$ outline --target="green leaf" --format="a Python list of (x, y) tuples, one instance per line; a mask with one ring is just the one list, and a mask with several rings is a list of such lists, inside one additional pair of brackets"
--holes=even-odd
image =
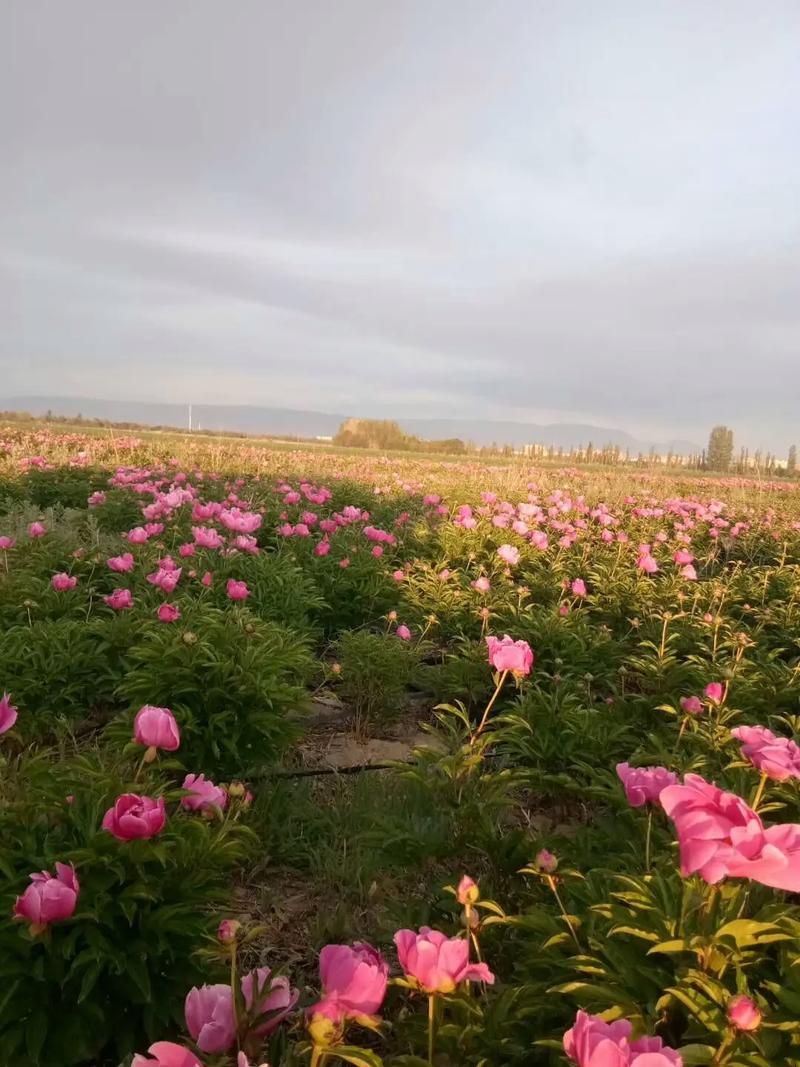
[(373, 1052), (369, 1050), (363, 1049), (353, 1046), (337, 1046), (334, 1053), (343, 1060), (354, 1065), (354, 1067), (383, 1067), (383, 1059)]

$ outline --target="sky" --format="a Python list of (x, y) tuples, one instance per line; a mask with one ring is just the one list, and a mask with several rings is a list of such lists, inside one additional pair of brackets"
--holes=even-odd
[(800, 4), (795, 0), (421, 0), (2, 0), (0, 59), (0, 397), (25, 394), (270, 405), (383, 417), (436, 416), (594, 422), (653, 439), (682, 437), (703, 442), (714, 422), (731, 424), (742, 443), (783, 451), (800, 436)]

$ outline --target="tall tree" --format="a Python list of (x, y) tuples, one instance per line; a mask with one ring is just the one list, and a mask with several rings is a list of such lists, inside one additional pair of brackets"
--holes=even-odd
[(796, 445), (792, 445), (789, 449), (788, 453), (786, 470), (788, 474), (793, 475), (796, 473), (797, 467), (797, 449)]
[(730, 468), (733, 455), (733, 433), (729, 428), (723, 425), (718, 425), (713, 428), (710, 434), (707, 455), (707, 467), (713, 471), (725, 472)]

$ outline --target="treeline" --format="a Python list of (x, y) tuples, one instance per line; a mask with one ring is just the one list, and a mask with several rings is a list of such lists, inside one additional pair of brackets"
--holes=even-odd
[(460, 455), (472, 450), (464, 441), (458, 438), (427, 440), (405, 433), (397, 422), (388, 420), (356, 419), (352, 418), (343, 422), (333, 439), (335, 445), (347, 447), (364, 448), (386, 451), (417, 451)]

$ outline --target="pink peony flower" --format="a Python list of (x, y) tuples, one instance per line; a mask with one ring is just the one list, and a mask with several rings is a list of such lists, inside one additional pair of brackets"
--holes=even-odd
[(704, 694), (709, 702), (716, 705), (720, 704), (722, 701), (724, 692), (724, 688), (722, 684), (717, 682), (707, 684), (704, 690)]
[(471, 905), (477, 902), (480, 895), (477, 883), (469, 876), (465, 874), (461, 879), (456, 889), (456, 899), (462, 906)]
[(248, 598), (250, 591), (244, 581), (239, 581), (232, 579), (228, 579), (226, 586), (226, 592), (228, 597), (234, 601), (242, 601)]
[(536, 854), (534, 865), (538, 871), (547, 874), (552, 874), (557, 870), (558, 864), (558, 858), (547, 849), (542, 849)]
[(149, 1056), (142, 1054), (135, 1054), (132, 1061), (131, 1067), (204, 1067), (192, 1052), (184, 1047), (168, 1041), (155, 1042), (148, 1050)]
[(581, 598), (586, 597), (587, 593), (585, 582), (582, 579), (578, 578), (572, 581), (571, 586), (571, 591), (573, 596)]
[(400, 964), (408, 981), (427, 994), (452, 993), (460, 983), (467, 981), (481, 981), (494, 984), (494, 976), (485, 963), (469, 964), (469, 943), (463, 938), (448, 938), (444, 933), (423, 926), (418, 933), (407, 929), (399, 930), (394, 936)]
[(648, 574), (653, 574), (659, 571), (658, 563), (648, 551), (639, 556), (637, 563), (637, 568)]
[(133, 597), (131, 591), (126, 588), (115, 589), (112, 594), (103, 597), (104, 602), (115, 610), (124, 610), (133, 607)]
[(224, 811), (228, 801), (227, 793), (225, 789), (206, 779), (203, 774), (196, 775), (192, 774), (187, 774), (183, 782), (182, 788), (190, 793), (181, 799), (181, 806), (187, 810), (194, 811), (201, 811), (210, 807), (216, 807)]
[(705, 709), (703, 703), (697, 695), (680, 698), (680, 706), (686, 713), (697, 716), (703, 714)]
[(174, 751), (180, 747), (180, 732), (174, 716), (170, 709), (148, 705), (144, 705), (137, 714), (134, 721), (134, 741), (146, 747)]
[(237, 939), (241, 924), (236, 920), (226, 919), (221, 921), (218, 928), (217, 937), (221, 944), (230, 945), (234, 943)]
[(518, 548), (509, 544), (503, 544), (497, 549), (497, 554), (501, 560), (512, 566), (518, 564), (520, 559), (520, 553)]
[(616, 765), (616, 772), (623, 784), (629, 804), (634, 807), (639, 807), (649, 803), (655, 804), (658, 800), (662, 791), (668, 786), (678, 784), (678, 776), (662, 767), (633, 768), (626, 762)]
[(44, 536), (47, 531), (43, 523), (37, 521), (31, 523), (28, 527), (28, 534), (30, 538), (35, 539)]
[(59, 591), (65, 591), (73, 589), (77, 584), (77, 578), (64, 572), (62, 572), (53, 576), (51, 580), (51, 585), (54, 590)]
[(488, 578), (484, 576), (482, 576), (470, 583), (471, 585), (476, 591), (482, 592), (486, 592), (491, 588), (491, 584)]
[(757, 769), (770, 778), (779, 781), (800, 777), (800, 747), (792, 740), (774, 734), (764, 726), (742, 726), (731, 730), (731, 735), (742, 743), (741, 750), (742, 756), (753, 764)]
[(357, 942), (352, 945), (327, 945), (321, 951), (319, 961), (323, 1000), (328, 1002), (338, 1016), (335, 1021), (341, 1022), (348, 1018), (356, 1020), (373, 1017), (378, 1013), (385, 997), (388, 982), (389, 964), (380, 953), (367, 943)]
[(241, 988), (246, 1009), (251, 1012), (255, 1003), (258, 1017), (253, 1032), (262, 1038), (274, 1032), (299, 999), (299, 991), (291, 986), (287, 976), (276, 976), (270, 980), (270, 968), (261, 967), (241, 978)]
[(404, 624), (399, 624), (396, 630), (396, 636), (405, 641), (409, 641), (412, 635), (409, 627)]
[(184, 1009), (186, 1026), (190, 1035), (202, 1052), (215, 1053), (227, 1051), (232, 1047), (236, 1038), (236, 1022), (231, 987), (225, 983), (192, 988), (186, 996)]
[(166, 811), (163, 796), (156, 800), (150, 797), (127, 793), (120, 796), (106, 813), (102, 822), (102, 828), (109, 832), (119, 840), (126, 841), (151, 838), (160, 832), (166, 824)]
[(6, 536), (0, 536), (0, 551), (6, 551), (10, 550), (14, 548), (16, 544), (16, 539)]
[(579, 1010), (572, 1028), (565, 1033), (563, 1043), (566, 1056), (579, 1067), (682, 1067), (683, 1061), (678, 1052), (664, 1045), (659, 1037), (645, 1037), (633, 1042), (629, 1040), (632, 1027), (628, 1020), (620, 1020), (610, 1023)]
[(521, 640), (515, 641), (507, 634), (501, 640), (493, 636), (487, 636), (486, 641), (488, 652), (488, 661), (493, 668), (498, 671), (510, 670), (515, 676), (519, 677), (528, 675), (533, 667), (534, 655), (527, 642)]
[(121, 555), (107, 559), (107, 565), (112, 571), (119, 572), (130, 572), (134, 567), (134, 556), (130, 553), (123, 553)]
[(761, 1012), (754, 1000), (743, 994), (735, 995), (727, 1004), (727, 1016), (732, 1026), (741, 1031), (754, 1031), (760, 1026), (762, 1018)]
[(56, 876), (46, 871), (30, 874), (31, 884), (21, 896), (17, 897), (14, 908), (14, 918), (25, 920), (30, 923), (32, 933), (39, 933), (49, 924), (67, 919), (74, 914), (80, 889), (74, 866), (56, 862)]
[(658, 797), (662, 807), (674, 823), (679, 841), (682, 876), (697, 873), (708, 883), (715, 884), (727, 877), (748, 878), (768, 886), (793, 892), (800, 891), (800, 824), (779, 824), (765, 829), (758, 815), (737, 795), (725, 792), (697, 775), (687, 774), (682, 785), (668, 786)]
[(18, 708), (10, 703), (10, 695), (4, 691), (0, 700), (0, 736), (12, 728), (16, 722), (18, 717)]
[(179, 609), (175, 606), (169, 603), (163, 603), (157, 610), (157, 615), (159, 620), (164, 623), (171, 623), (176, 621), (181, 617)]

